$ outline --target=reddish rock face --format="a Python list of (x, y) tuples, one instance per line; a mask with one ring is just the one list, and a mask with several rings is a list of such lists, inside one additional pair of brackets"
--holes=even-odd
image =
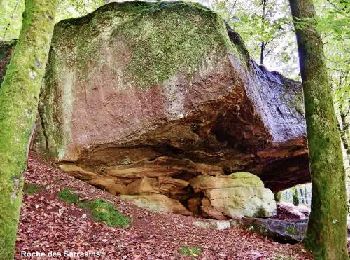
[(69, 172), (92, 183), (113, 190), (114, 194), (125, 193), (133, 187), (133, 195), (144, 188), (147, 179), (147, 189), (163, 194), (179, 201), (187, 207), (197, 210), (201, 195), (194, 192), (188, 181), (199, 175), (221, 175), (239, 171), (249, 171), (259, 176), (268, 188), (277, 191), (309, 180), (302, 93), (301, 85), (274, 72), (269, 72), (251, 60), (238, 35), (226, 27), (216, 15), (208, 10), (181, 3), (165, 4), (119, 4), (113, 3), (82, 19), (63, 21), (56, 26), (45, 83), (41, 97), (40, 114), (40, 126), (37, 131), (36, 149), (51, 155)]

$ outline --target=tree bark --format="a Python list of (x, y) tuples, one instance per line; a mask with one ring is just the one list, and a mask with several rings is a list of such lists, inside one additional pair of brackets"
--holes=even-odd
[(261, 42), (260, 49), (260, 57), (259, 62), (260, 60), (259, 64), (261, 65), (264, 65), (264, 54), (265, 46), (265, 42)]
[(316, 30), (315, 11), (312, 0), (289, 0), (294, 21), (298, 45), (300, 66), (305, 102), (305, 110), (312, 182), (312, 208), (305, 240), (305, 246), (312, 251), (315, 259), (328, 259), (337, 260), (348, 259), (347, 244), (347, 229), (346, 222), (347, 218), (345, 174), (342, 156), (341, 143), (333, 103), (331, 87), (325, 63), (322, 41), (320, 35)]
[(26, 0), (21, 33), (13, 54), (0, 90), (0, 201), (0, 259), (13, 259), (14, 255), (15, 242), (20, 209), (22, 199), (23, 173), (26, 169), (28, 150), (31, 135), (34, 127), (42, 79), (44, 75), (50, 44), (54, 26), (57, 0)]
[[(263, 65), (264, 63), (264, 53), (266, 44), (263, 40), (260, 44), (260, 65)], [(263, 7), (262, 13), (262, 17), (261, 17), (263, 28), (265, 27), (264, 25), (266, 17), (266, 8), (267, 0), (262, 0), (262, 9)]]

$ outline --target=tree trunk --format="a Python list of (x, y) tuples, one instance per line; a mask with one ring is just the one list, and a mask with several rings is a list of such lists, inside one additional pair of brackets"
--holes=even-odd
[[(263, 8), (262, 13), (262, 17), (261, 17), (263, 29), (265, 27), (264, 24), (265, 24), (266, 14), (266, 8), (267, 0), (262, 0), (262, 8)], [(266, 44), (263, 40), (260, 44), (260, 65), (263, 65), (264, 63), (264, 56), (265, 46)]]
[(23, 173), (26, 169), (28, 150), (30, 139), (35, 123), (38, 101), (42, 80), (45, 70), (51, 38), (55, 21), (55, 17), (57, 0), (26, 0), (21, 33), (13, 54), (0, 90), (0, 201), (0, 259), (13, 259), (15, 242), (20, 209), (22, 199)]
[[(332, 93), (324, 58), (323, 45), (320, 35), (316, 30), (315, 12), (312, 0), (289, 0), (294, 21), (299, 52), (300, 67), (305, 101), (305, 110), (312, 182), (312, 208), (305, 241), (305, 246), (313, 252), (315, 259), (328, 259), (337, 260), (348, 259), (347, 246), (347, 228), (346, 224), (347, 216), (345, 181), (345, 174), (342, 157), (340, 134), (337, 128), (337, 122), (333, 105)], [(297, 22), (301, 19), (302, 23)]]
[(259, 64), (262, 65), (264, 65), (264, 54), (265, 46), (265, 42), (261, 42), (260, 49), (260, 57), (259, 61), (260, 60)]

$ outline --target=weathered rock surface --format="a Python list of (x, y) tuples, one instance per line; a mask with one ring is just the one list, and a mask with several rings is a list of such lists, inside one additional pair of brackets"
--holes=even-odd
[[(267, 187), (275, 191), (309, 180), (307, 152), (305, 138), (305, 122), (303, 114), (302, 90), (300, 84), (256, 65), (250, 58), (239, 36), (225, 26), (224, 22), (213, 12), (197, 5), (178, 3), (156, 3), (128, 2), (123, 4), (112, 3), (83, 18), (63, 21), (56, 25), (39, 109), (40, 119), (35, 145), (36, 149), (55, 158), (64, 170), (95, 185), (106, 189), (115, 194), (132, 194), (136, 196), (166, 196), (172, 200), (177, 201), (196, 214), (202, 205), (212, 211), (211, 198), (219, 196), (213, 193), (207, 197), (198, 197), (189, 182), (197, 176), (218, 176), (240, 171), (248, 171), (260, 177)], [(225, 218), (225, 214), (217, 211), (210, 213), (218, 218)]]
[(300, 205), (296, 206), (290, 203), (282, 202), (278, 203), (277, 202), (278, 217), (284, 219), (295, 219), (297, 220), (308, 219), (309, 215), (310, 215), (311, 209), (303, 205)]
[(167, 213), (175, 213), (185, 215), (191, 215), (191, 212), (190, 212), (179, 202), (177, 200), (171, 199), (164, 195), (160, 194), (155, 194), (151, 195), (141, 195), (137, 196), (127, 195), (122, 195), (121, 197), (122, 199), (130, 201), (136, 205), (142, 208), (145, 208), (149, 210), (154, 212)]
[(259, 233), (271, 238), (276, 241), (284, 243), (290, 243), (292, 244), (300, 242), (304, 239), (307, 229), (308, 219), (302, 220), (284, 220), (272, 219), (250, 218), (244, 218), (239, 221), (241, 225), (251, 230)]
[(232, 218), (240, 218), (245, 216), (250, 217), (270, 217), (275, 215), (277, 211), (276, 203), (274, 199), (274, 196), (271, 190), (265, 188), (263, 182), (256, 176), (252, 174), (244, 172), (238, 172), (227, 176), (219, 176), (215, 177), (211, 176), (198, 176), (190, 181), (190, 183), (196, 193), (200, 192), (204, 194), (203, 200), (210, 202), (208, 203), (202, 203), (202, 211), (209, 217), (214, 218), (218, 218), (216, 212), (219, 212), (223, 215)]
[(258, 233), (268, 237), (273, 240), (282, 243), (289, 243), (293, 244), (301, 242), (304, 238), (307, 230), (308, 219), (300, 220), (290, 220), (271, 219), (253, 218), (246, 217), (242, 218), (238, 218), (229, 220), (201, 219), (199, 219), (193, 222), (194, 226), (206, 229), (211, 229), (222, 230), (231, 228), (236, 226), (240, 226), (247, 229)]

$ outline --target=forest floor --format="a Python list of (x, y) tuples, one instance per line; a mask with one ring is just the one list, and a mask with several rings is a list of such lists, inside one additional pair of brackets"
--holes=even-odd
[[(305, 249), (300, 245), (280, 244), (262, 236), (237, 227), (221, 230), (198, 228), (193, 223), (197, 218), (167, 213), (152, 213), (121, 200), (117, 197), (67, 175), (48, 163), (32, 154), (29, 159), (29, 167), (25, 175), (26, 183), (37, 184), (40, 189), (24, 195), (18, 237), (16, 247), (16, 259), (142, 259), (240, 259), (269, 259), (273, 260), (312, 259)], [(133, 219), (129, 228), (114, 228), (93, 220), (85, 209), (80, 208), (75, 204), (69, 204), (58, 198), (58, 192), (66, 187), (78, 194), (81, 199), (93, 199), (100, 198), (112, 202), (124, 214)], [(80, 257), (80, 253), (89, 254), (89, 257)], [(30, 255), (40, 255), (42, 257), (30, 257)]]

